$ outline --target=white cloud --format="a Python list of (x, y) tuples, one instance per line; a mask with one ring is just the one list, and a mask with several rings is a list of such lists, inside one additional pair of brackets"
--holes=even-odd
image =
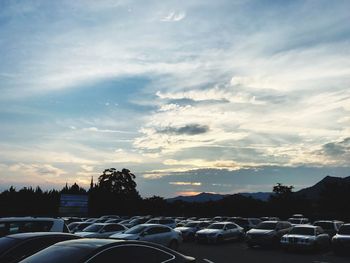
[(173, 12), (169, 12), (166, 16), (161, 19), (161, 21), (168, 22), (177, 22), (182, 20), (186, 17), (186, 13), (184, 12), (179, 12), (171, 11)]

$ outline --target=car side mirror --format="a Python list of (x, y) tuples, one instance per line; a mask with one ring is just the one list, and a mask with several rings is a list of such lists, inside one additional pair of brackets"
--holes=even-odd
[(141, 234), (141, 236), (145, 236), (149, 234), (147, 233), (149, 232), (145, 231)]

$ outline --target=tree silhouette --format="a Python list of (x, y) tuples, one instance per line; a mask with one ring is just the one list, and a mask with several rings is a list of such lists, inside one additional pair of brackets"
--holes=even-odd
[(99, 187), (100, 188), (106, 191), (114, 194), (118, 194), (133, 195), (137, 193), (136, 189), (137, 183), (133, 180), (135, 179), (135, 175), (130, 172), (130, 170), (124, 168), (121, 172), (116, 170), (115, 168), (104, 169), (102, 176), (101, 174), (98, 179)]

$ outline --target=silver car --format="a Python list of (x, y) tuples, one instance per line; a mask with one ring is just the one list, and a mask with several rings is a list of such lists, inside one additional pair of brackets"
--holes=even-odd
[(238, 240), (243, 238), (244, 236), (244, 229), (236, 224), (231, 222), (217, 222), (219, 223), (214, 223), (209, 226), (208, 227), (197, 232), (195, 236), (197, 242), (219, 243), (229, 240)]
[(283, 248), (287, 249), (318, 249), (325, 248), (329, 247), (330, 243), (330, 239), (329, 235), (325, 233), (321, 227), (309, 225), (301, 225), (297, 226), (294, 226), (288, 234), (283, 235), (280, 242)]
[(123, 225), (115, 223), (95, 223), (87, 227), (80, 232), (76, 232), (75, 234), (82, 237), (91, 238), (107, 238), (112, 235), (118, 233), (119, 233), (124, 231), (128, 229)]
[(163, 245), (172, 249), (177, 249), (182, 242), (181, 232), (175, 230), (167, 226), (162, 225), (158, 224), (141, 224), (136, 226), (129, 229), (123, 233), (117, 234), (110, 236), (110, 238), (114, 239), (131, 240), (135, 240), (146, 241), (155, 243)]
[(180, 231), (182, 234), (183, 240), (193, 240), (195, 237), (196, 232), (204, 228), (208, 227), (211, 223), (204, 221), (192, 221), (194, 222), (189, 222), (183, 226), (181, 227), (176, 227), (175, 230)]

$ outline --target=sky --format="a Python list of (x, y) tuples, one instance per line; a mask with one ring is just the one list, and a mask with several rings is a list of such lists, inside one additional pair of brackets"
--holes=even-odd
[(40, 185), (43, 189), (62, 188), (66, 183), (88, 187), (92, 176), (95, 181), (104, 169), (113, 167), (117, 169), (128, 168), (136, 175), (137, 188), (143, 197), (157, 195), (168, 197), (179, 195), (190, 195), (202, 192), (225, 193), (268, 191), (277, 183), (293, 185), (296, 190), (312, 185), (327, 175), (343, 177), (350, 176), (350, 25), (350, 1), (249, 0), (153, 1), (105, 0), (50, 1), (40, 0), (1, 0), (0, 8), (0, 189), (5, 189), (11, 185), (18, 187)]

